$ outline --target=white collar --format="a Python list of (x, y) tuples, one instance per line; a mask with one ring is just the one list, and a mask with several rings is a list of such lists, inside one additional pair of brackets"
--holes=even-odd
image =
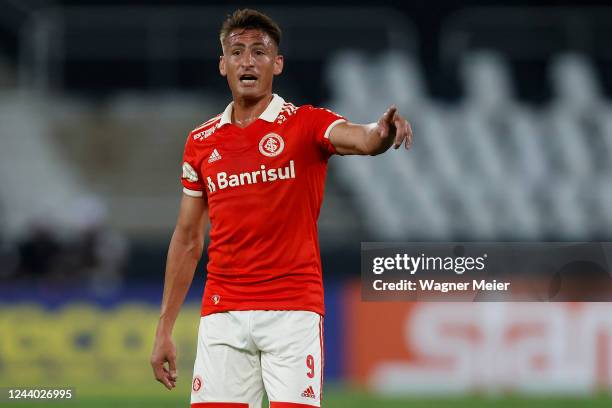
[[(268, 122), (274, 122), (280, 113), (285, 102), (283, 98), (273, 93), (273, 98), (259, 118)], [(233, 106), (234, 102), (231, 102), (225, 109), (221, 117), (220, 126), (232, 123), (231, 119), (233, 110)]]

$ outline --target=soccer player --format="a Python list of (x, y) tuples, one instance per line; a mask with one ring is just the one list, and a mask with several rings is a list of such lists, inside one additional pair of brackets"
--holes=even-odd
[(210, 222), (210, 242), (208, 248), (207, 280), (202, 303), (197, 352), (192, 381), (191, 407), (207, 407), (260, 408), (265, 388), (272, 408), (320, 407), (323, 381), (323, 327), (324, 305), (317, 221), (323, 196), (327, 162), (333, 154), (377, 155), (393, 147), (412, 146), (412, 132), (409, 124), (392, 105), (374, 124), (352, 124), (336, 113), (308, 105), (297, 107), (272, 92), (273, 77), (282, 73), (284, 60), (279, 51), (282, 30), (269, 17), (255, 10), (236, 10), (224, 21), (219, 35), (223, 52), (219, 62), (219, 72), (227, 78), (233, 100), (222, 113), (203, 123), (189, 134), (184, 151), (182, 179), (183, 191), (177, 223), (168, 250), (163, 297), (151, 362), (156, 379), (171, 390), (177, 382), (176, 349), (171, 337), (172, 329), (203, 251), (205, 231)]

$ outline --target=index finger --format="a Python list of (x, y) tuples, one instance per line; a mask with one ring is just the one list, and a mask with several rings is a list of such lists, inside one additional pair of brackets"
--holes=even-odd
[(383, 115), (383, 120), (386, 122), (390, 123), (392, 120), (397, 110), (397, 108), (395, 105), (391, 105)]

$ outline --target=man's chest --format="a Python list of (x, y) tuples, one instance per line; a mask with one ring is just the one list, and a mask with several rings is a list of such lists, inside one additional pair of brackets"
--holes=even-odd
[(259, 125), (249, 129), (240, 129), (231, 125), (200, 146), (201, 164), (201, 173), (207, 186), (209, 198), (224, 190), (229, 191), (243, 191), (245, 186), (259, 189), (267, 189), (282, 181), (292, 182), (300, 177), (304, 177), (304, 167), (308, 161), (308, 146), (307, 139), (297, 126), (273, 126)]

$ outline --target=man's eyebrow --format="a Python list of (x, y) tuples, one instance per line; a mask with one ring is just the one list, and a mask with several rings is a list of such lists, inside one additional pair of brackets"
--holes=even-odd
[[(246, 44), (245, 44), (241, 42), (238, 42), (230, 44), (230, 47), (246, 47)], [(263, 42), (259, 41), (254, 43), (253, 42), (252, 46), (264, 46), (265, 48), (266, 44)]]

